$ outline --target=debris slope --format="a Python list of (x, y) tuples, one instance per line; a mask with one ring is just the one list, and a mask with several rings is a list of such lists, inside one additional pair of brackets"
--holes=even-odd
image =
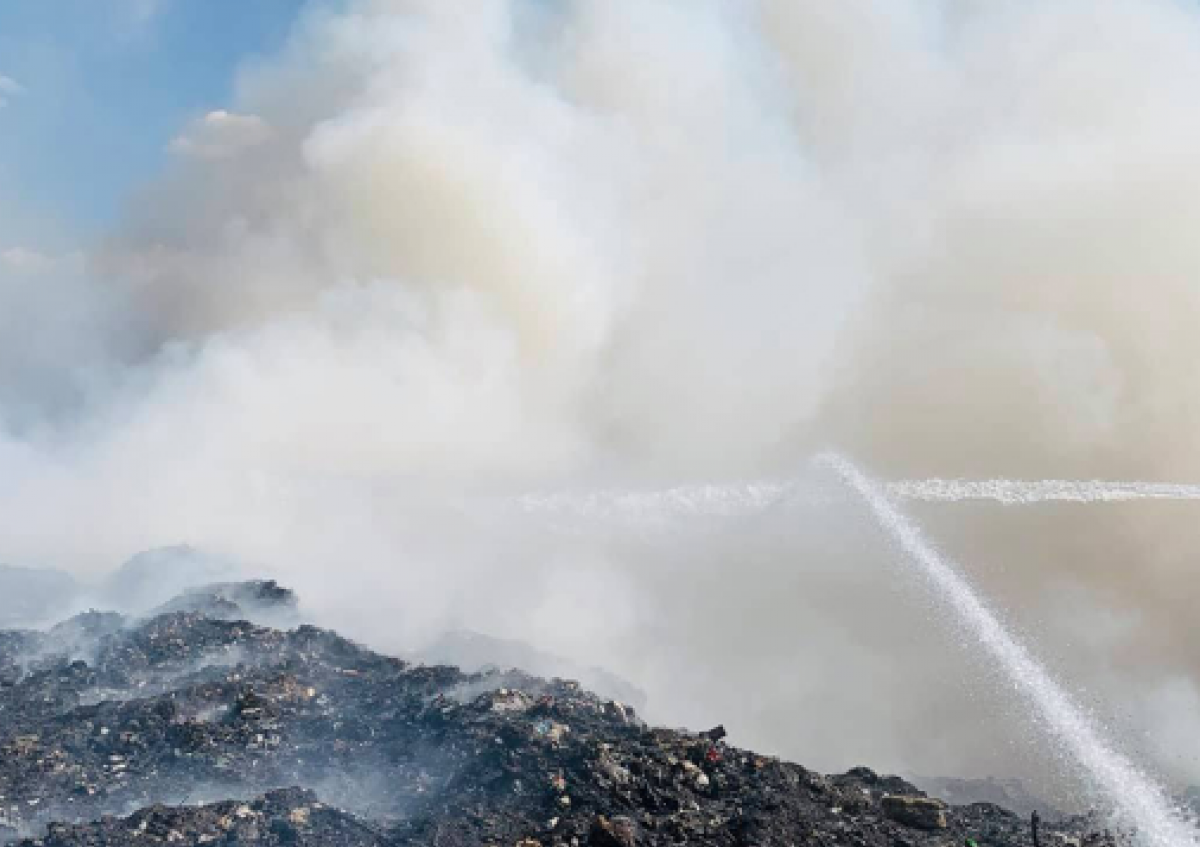
[[(639, 845), (852, 845), (863, 847), (1032, 844), (1026, 819), (991, 804), (949, 807), (902, 780), (861, 768), (833, 777), (729, 745), (722, 727), (700, 733), (650, 727), (627, 705), (595, 696), (570, 680), (537, 678), (518, 671), (466, 673), (452, 667), (414, 664), (373, 652), (330, 631), (295, 623), (296, 597), (272, 582), (215, 585), (189, 592), (142, 619), (89, 611), (47, 631), (0, 631), (0, 841), (50, 847), (177, 845), (477, 845), (633, 847)], [(1085, 819), (1043, 824), (1043, 843), (1118, 844)]]

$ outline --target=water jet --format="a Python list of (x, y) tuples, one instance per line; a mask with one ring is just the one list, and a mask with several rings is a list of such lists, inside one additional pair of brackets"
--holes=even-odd
[(1047, 730), (1085, 771), (1088, 778), (1110, 801), (1121, 823), (1133, 829), (1139, 842), (1147, 847), (1183, 847), (1200, 844), (1200, 834), (1172, 805), (1164, 791), (1105, 741), (1100, 731), (1066, 692), (990, 609), (952, 561), (940, 554), (919, 528), (897, 508), (885, 489), (843, 456), (825, 452), (815, 462), (830, 469), (865, 502), (871, 513), (908, 559), (917, 565), (937, 596), (997, 664), (1044, 721)]

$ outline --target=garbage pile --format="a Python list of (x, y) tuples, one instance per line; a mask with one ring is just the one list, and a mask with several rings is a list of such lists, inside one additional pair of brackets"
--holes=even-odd
[[(250, 621), (294, 613), (295, 597), (274, 583), (222, 584), (186, 594), (145, 619), (91, 611), (44, 632), (0, 632), (0, 842), (43, 847), (178, 845), (390, 845), (543, 847), (691, 845), (852, 845), (859, 847), (1031, 844), (1028, 821), (991, 804), (949, 807), (903, 781), (861, 768), (833, 777), (729, 745), (722, 727), (698, 733), (649, 727), (629, 705), (595, 696), (570, 680), (536, 678), (517, 671), (466, 673), (451, 667), (413, 664), (370, 651), (329, 631), (302, 624), (288, 630)], [(1084, 819), (1042, 824), (1041, 844), (1121, 844)]]
[(1019, 779), (987, 777), (981, 778), (946, 777), (929, 777), (913, 776), (910, 780), (925, 792), (956, 805), (967, 805), (981, 802), (994, 803), (1027, 818), (1035, 811), (1048, 818), (1064, 818), (1068, 814), (1057, 808), (1053, 802), (1033, 792)]

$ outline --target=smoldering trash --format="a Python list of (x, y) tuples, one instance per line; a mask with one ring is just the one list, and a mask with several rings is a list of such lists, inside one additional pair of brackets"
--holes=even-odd
[[(1029, 845), (1027, 819), (990, 803), (950, 806), (896, 777), (881, 776), (863, 767), (832, 777), (731, 745), (725, 726), (697, 732), (648, 726), (631, 706), (594, 695), (568, 679), (539, 679), (514, 669), (472, 673), (380, 655), (325, 629), (299, 623), (296, 596), (272, 582), (220, 584), (188, 592), (142, 617), (90, 611), (45, 630), (0, 633), (0, 832), (4, 842), (30, 847), (81, 847), (85, 845), (439, 845), (634, 847), (638, 845), (853, 845), (877, 847), (960, 844)], [(1043, 823), (1044, 844), (1124, 844), (1093, 817)]]

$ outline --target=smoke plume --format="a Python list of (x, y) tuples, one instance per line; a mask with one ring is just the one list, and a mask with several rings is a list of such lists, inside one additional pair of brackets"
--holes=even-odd
[[(623, 674), (647, 691), (652, 718), (673, 723), (726, 722), (737, 741), (831, 769), (862, 763), (919, 773), (1054, 773), (1055, 757), (1001, 687), (868, 532), (862, 511), (840, 503), (782, 508), (757, 518), (686, 523), (646, 534), (587, 520), (565, 527), (502, 506), (528, 490), (792, 478), (817, 449), (836, 446), (884, 477), (1104, 478), (1200, 482), (1200, 386), (1193, 375), (1200, 302), (1200, 113), (1192, 90), (1200, 72), (1200, 12), (1177, 0), (1016, 0), (1010, 2), (719, 0), (354, 0), (310, 6), (282, 51), (243, 68), (233, 101), (179, 129), (167, 174), (138, 191), (121, 225), (86, 261), (0, 267), (0, 559), (96, 576), (143, 549), (186, 541), (291, 583), (325, 620), (384, 647), (401, 648), (459, 626), (517, 639)], [(922, 505), (913, 512), (1142, 756), (1174, 779), (1200, 781), (1200, 652), (1190, 634), (1200, 598), (1191, 503), (1097, 505)]]

